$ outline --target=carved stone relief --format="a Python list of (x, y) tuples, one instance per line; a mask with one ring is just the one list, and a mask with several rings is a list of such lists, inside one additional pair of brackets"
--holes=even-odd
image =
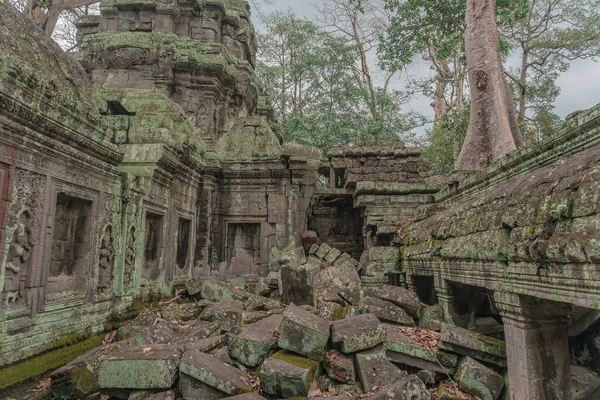
[(112, 282), (113, 277), (114, 251), (112, 228), (109, 224), (106, 228), (101, 244), (98, 263), (99, 267), (98, 272), (98, 279), (97, 294), (107, 294)]
[(135, 265), (136, 253), (135, 248), (135, 244), (136, 236), (135, 227), (131, 227), (127, 240), (127, 244), (125, 252), (125, 266), (124, 271), (123, 284), (125, 287), (129, 287), (133, 280), (133, 274)]
[(25, 305), (25, 289), (26, 281), (29, 271), (30, 259), (33, 248), (35, 244), (30, 227), (31, 221), (31, 215), (27, 210), (21, 214), (12, 242), (9, 247), (6, 261), (5, 280), (4, 284), (3, 295), (4, 304), (7, 308)]

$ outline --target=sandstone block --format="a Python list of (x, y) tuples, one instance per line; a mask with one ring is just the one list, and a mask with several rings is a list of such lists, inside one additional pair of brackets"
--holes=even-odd
[(365, 392), (369, 392), (375, 388), (385, 386), (401, 377), (404, 373), (388, 360), (385, 353), (385, 348), (380, 346), (355, 354), (356, 362), (356, 369), (359, 380)]
[(320, 270), (318, 266), (311, 264), (306, 264), (299, 266), (285, 266), (281, 268), (281, 280), (280, 282), (283, 295), (283, 301), (285, 304), (308, 305), (316, 307), (317, 301), (317, 290), (316, 285), (317, 279), (317, 275)]
[(460, 389), (464, 392), (480, 398), (482, 400), (498, 400), (504, 386), (504, 378), (493, 370), (474, 360), (468, 357), (464, 357), (459, 364), (455, 375), (455, 379), (459, 384)]
[(310, 388), (310, 384), (314, 379), (318, 369), (319, 363), (315, 361), (309, 360), (283, 351), (274, 354), (262, 364), (260, 371), (260, 377), (263, 391), (270, 395), (283, 398), (290, 397), (299, 397), (306, 396)]
[(363, 314), (354, 317), (332, 322), (332, 339), (334, 346), (344, 353), (350, 353), (359, 351), (374, 347), (384, 342), (386, 337), (386, 330), (374, 314)]
[(326, 354), (323, 363), (324, 367), (327, 372), (327, 374), (330, 378), (340, 382), (352, 384), (356, 381), (356, 374), (353, 357), (346, 355), (335, 350), (329, 350)]
[(279, 328), (279, 333), (280, 337), (278, 343), (279, 347), (307, 357), (312, 360), (321, 361), (324, 357), (330, 334), (330, 324), (328, 321), (294, 305), (290, 305), (283, 314), (283, 319)]
[(274, 333), (279, 329), (283, 316), (281, 315), (273, 315), (264, 319), (249, 325), (229, 346), (229, 354), (231, 358), (249, 367), (255, 367), (261, 364), (277, 346), (277, 338)]
[(419, 321), (419, 327), (423, 329), (427, 329), (439, 332), (441, 331), (441, 327), (444, 322), (443, 310), (440, 304), (435, 304), (437, 305), (423, 307), (421, 314), (421, 317)]
[(101, 389), (107, 388), (126, 389), (169, 389), (175, 381), (177, 370), (181, 356), (180, 350), (169, 345), (149, 345), (147, 346), (125, 346), (103, 357), (100, 363), (98, 371), (98, 382)]
[(453, 352), (473, 358), (478, 360), (495, 364), (506, 368), (506, 355), (505, 344), (503, 341), (487, 336), (482, 335), (469, 330), (447, 324), (442, 325), (441, 338), (438, 347), (441, 349)]
[(419, 299), (416, 294), (409, 290), (398, 286), (386, 285), (380, 285), (382, 286), (369, 288), (365, 291), (368, 296), (374, 297), (394, 303), (405, 310), (410, 315), (415, 318), (420, 318), (421, 311), (422, 307)]
[(366, 400), (431, 400), (431, 396), (422, 381), (413, 375), (412, 375), (402, 377), (389, 386), (382, 388), (373, 395), (366, 398)]
[(187, 375), (211, 387), (230, 395), (234, 395), (252, 391), (252, 388), (246, 383), (244, 383), (245, 374), (238, 369), (221, 361), (210, 355), (194, 350), (187, 350), (181, 358), (180, 373)]
[(414, 319), (410, 316), (401, 308), (390, 302), (376, 298), (370, 297), (366, 297), (359, 303), (359, 307), (365, 308), (368, 312), (377, 316), (380, 320), (400, 324), (400, 325), (415, 326)]

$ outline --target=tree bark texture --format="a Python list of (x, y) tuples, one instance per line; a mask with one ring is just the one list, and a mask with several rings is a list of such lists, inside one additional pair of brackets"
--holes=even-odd
[(455, 170), (480, 170), (522, 145), (522, 139), (516, 116), (516, 112), (503, 71), (502, 62), (499, 45), (499, 38), (496, 20), (496, 11), (495, 0), (467, 0), (465, 41), (467, 64), (472, 100), (469, 126), (464, 144), (455, 165)]

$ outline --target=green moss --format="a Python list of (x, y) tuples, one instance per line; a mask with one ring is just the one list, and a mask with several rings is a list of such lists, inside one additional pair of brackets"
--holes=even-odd
[(88, 369), (83, 367), (75, 367), (72, 372), (71, 379), (72, 385), (82, 389), (83, 392), (88, 393), (92, 393), (97, 392), (99, 388), (97, 379), (94, 373)]
[[(99, 335), (84, 340), (78, 343), (69, 345), (33, 358), (17, 364), (4, 368), (0, 372), (0, 389), (4, 389), (24, 381), (35, 377), (66, 364), (79, 356), (96, 347), (101, 346), (105, 335)], [(74, 335), (69, 335), (53, 343), (71, 343), (74, 339)]]
[(310, 370), (316, 371), (319, 364), (317, 361), (310, 360), (296, 355), (290, 352), (283, 350), (274, 353), (272, 357), (280, 359), (284, 361), (302, 368), (312, 369)]
[(345, 308), (343, 307), (339, 307), (333, 312), (332, 317), (333, 321), (337, 321), (345, 318)]

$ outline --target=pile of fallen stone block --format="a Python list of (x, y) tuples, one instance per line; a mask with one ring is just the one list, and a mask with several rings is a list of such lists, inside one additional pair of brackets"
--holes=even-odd
[[(354, 261), (338, 254), (327, 259), (324, 251), (310, 253), (306, 258), (302, 248), (286, 253), (270, 278), (248, 279), (244, 288), (212, 278), (190, 280), (187, 284), (190, 303), (143, 309), (134, 320), (117, 330), (115, 340), (82, 356), (52, 374), (53, 387), (57, 393), (74, 398), (89, 398), (99, 393), (114, 399), (133, 400), (293, 399), (335, 399), (406, 400), (507, 399), (505, 344), (501, 339), (443, 323), (441, 306), (424, 306), (413, 292), (398, 286), (385, 285), (362, 287), (351, 277), (357, 270)], [(596, 375), (577, 390), (589, 390), (600, 386)], [(279, 292), (286, 299), (297, 300), (286, 305), (279, 300)], [(338, 268), (334, 274), (322, 273), (330, 268)]]

